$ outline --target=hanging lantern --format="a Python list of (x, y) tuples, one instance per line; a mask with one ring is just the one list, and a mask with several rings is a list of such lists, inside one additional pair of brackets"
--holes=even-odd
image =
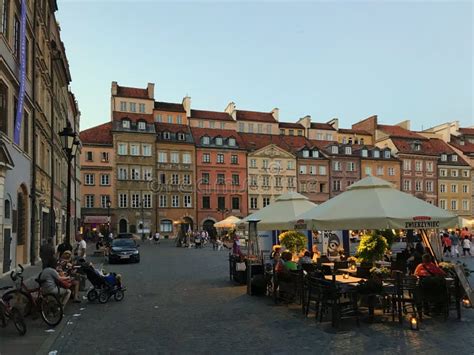
[(417, 318), (414, 316), (413, 315), (410, 319), (410, 329), (413, 330), (419, 330), (419, 324)]
[(471, 303), (468, 297), (467, 296), (462, 299), (462, 304), (464, 308), (471, 308)]

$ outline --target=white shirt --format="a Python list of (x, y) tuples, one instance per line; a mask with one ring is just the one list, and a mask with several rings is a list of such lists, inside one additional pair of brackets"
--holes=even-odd
[[(79, 256), (85, 258), (86, 256), (86, 249), (87, 245), (85, 241), (86, 240), (82, 240), (76, 243), (75, 251), (77, 251), (78, 255)], [(81, 256), (79, 252), (82, 248), (84, 254)]]

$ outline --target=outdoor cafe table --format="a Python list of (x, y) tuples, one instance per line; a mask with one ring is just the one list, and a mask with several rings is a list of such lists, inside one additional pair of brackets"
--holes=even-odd
[(357, 267), (356, 269), (344, 268), (340, 268), (342, 269), (338, 269), (337, 271), (342, 273), (355, 274), (357, 273)]
[[(365, 280), (367, 279), (350, 276), (348, 278), (344, 278), (344, 275), (334, 275), (335, 276), (335, 280), (337, 283), (348, 284), (357, 284), (361, 281), (367, 281)], [(327, 275), (325, 277), (326, 280), (331, 281), (333, 280), (333, 275)]]

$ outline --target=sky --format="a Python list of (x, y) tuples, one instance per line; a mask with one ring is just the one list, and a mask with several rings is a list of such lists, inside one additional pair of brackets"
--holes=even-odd
[(110, 91), (112, 81), (117, 81), (119, 85), (145, 88), (148, 82), (155, 83), (155, 101), (180, 102), (186, 94), (192, 97), (192, 108), (221, 111), (233, 100), (239, 109), (269, 112), (275, 107), (280, 108), (280, 121), (293, 122), (306, 115), (311, 115), (313, 122), (325, 122), (337, 116), (340, 127), (350, 127), (352, 123), (376, 114), (380, 122), (392, 124), (409, 119), (415, 131), (458, 119), (463, 126), (474, 126), (473, 31), (474, 5), (469, 1), (322, 1), (318, 2), (220, 1), (92, 1), (59, 0), (57, 16), (68, 56), (72, 78), (71, 87), (79, 102), (82, 129), (110, 121)]

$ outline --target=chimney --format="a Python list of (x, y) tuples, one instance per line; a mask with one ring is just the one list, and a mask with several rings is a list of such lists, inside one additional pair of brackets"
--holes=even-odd
[(337, 130), (338, 130), (338, 122), (339, 124), (338, 120), (339, 122), (338, 118), (334, 118), (329, 121), (327, 123)]
[(182, 104), (186, 112), (187, 117), (189, 118), (191, 115), (191, 97), (187, 96), (185, 96), (182, 101)]
[(364, 130), (370, 133), (374, 138), (375, 140), (375, 133), (377, 129), (378, 123), (378, 119), (377, 115), (374, 115), (367, 118), (352, 125), (352, 129), (357, 129)]
[(306, 130), (307, 129), (310, 128), (311, 124), (311, 117), (310, 115), (306, 115), (298, 120), (297, 123), (298, 123), (304, 126)]
[(400, 122), (396, 124), (398, 126), (407, 130), (410, 130), (410, 124), (411, 124), (410, 120), (406, 120), (401, 122)]
[(147, 86), (147, 90), (148, 98), (150, 99), (154, 99), (154, 90), (155, 84), (153, 83), (148, 83)]
[(118, 91), (118, 85), (116, 81), (112, 81), (111, 90), (111, 92), (112, 96), (116, 96)]
[(272, 109), (271, 114), (272, 112), (272, 115), (276, 121), (279, 121), (279, 108), (276, 108)]
[(236, 119), (236, 104), (234, 102), (230, 102), (225, 109), (224, 112), (228, 113), (235, 121)]

